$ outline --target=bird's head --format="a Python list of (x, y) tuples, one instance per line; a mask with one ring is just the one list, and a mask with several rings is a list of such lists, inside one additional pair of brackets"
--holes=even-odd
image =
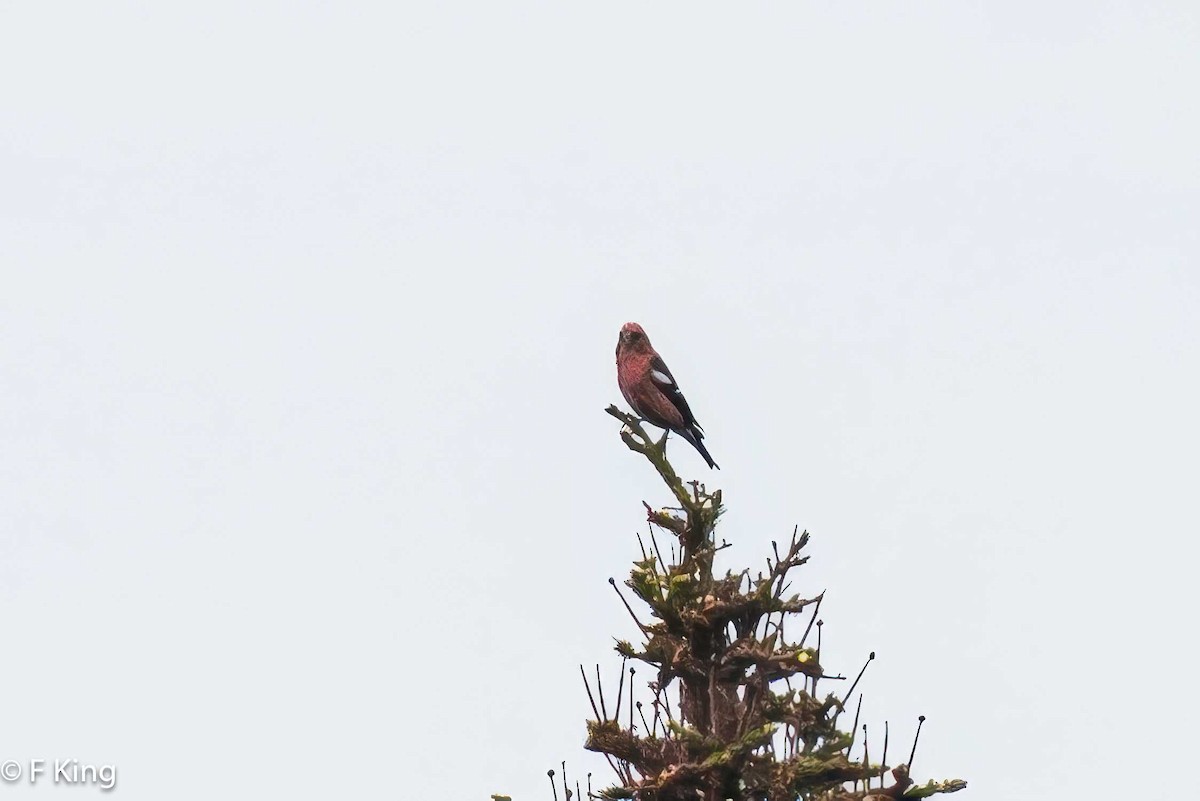
[(632, 322), (628, 322), (621, 327), (617, 348), (618, 355), (623, 350), (638, 350), (649, 349), (649, 341), (643, 329), (638, 323)]

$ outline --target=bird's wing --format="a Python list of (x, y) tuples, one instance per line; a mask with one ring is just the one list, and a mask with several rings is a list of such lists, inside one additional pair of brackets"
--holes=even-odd
[(656, 354), (651, 361), (649, 375), (652, 382), (670, 401), (680, 413), (688, 427), (699, 426), (683, 395), (665, 362)]

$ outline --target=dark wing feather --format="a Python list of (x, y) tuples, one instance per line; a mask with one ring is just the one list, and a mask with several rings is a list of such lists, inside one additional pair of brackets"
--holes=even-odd
[(671, 402), (680, 413), (687, 427), (693, 427), (700, 428), (682, 393), (669, 369), (661, 357), (656, 354), (650, 362), (650, 377), (653, 382)]

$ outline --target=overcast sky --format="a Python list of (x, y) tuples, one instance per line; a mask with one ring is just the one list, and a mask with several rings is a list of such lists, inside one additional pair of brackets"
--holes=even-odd
[(706, 427), (718, 474), (678, 440), (670, 449), (679, 469), (725, 489), (724, 567), (757, 564), (797, 523), (815, 537), (796, 590), (826, 593), (825, 664), (852, 674), (872, 649), (863, 718), (904, 742), (926, 714), (917, 778), (966, 777), (974, 801), (1077, 798), (1164, 797), (1188, 781), (1154, 765), (1196, 757), (1194, 639), (1200, 331), (1200, 12), (1194, 2), (676, 4), (155, 2), (6, 3), (0, 14), (0, 527), (0, 625), (5, 636), (0, 757), (26, 769), (6, 795), (57, 798), (55, 787), (28, 784), (29, 759), (116, 765), (121, 799), (301, 798), (549, 799), (544, 771), (559, 764), (610, 782), (608, 767), (581, 749), (588, 707), (576, 666), (598, 662), (615, 677), (614, 637), (634, 634), (606, 579), (626, 575), (645, 521), (640, 501), (668, 502), (652, 471), (622, 445), (604, 407), (619, 400), (612, 352), (622, 322), (642, 322)]

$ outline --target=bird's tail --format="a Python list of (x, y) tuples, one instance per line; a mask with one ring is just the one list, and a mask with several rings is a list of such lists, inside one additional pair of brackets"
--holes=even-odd
[(700, 453), (707, 463), (710, 469), (720, 469), (707, 450), (702, 441), (704, 435), (696, 428), (683, 430), (677, 432), (695, 448)]

